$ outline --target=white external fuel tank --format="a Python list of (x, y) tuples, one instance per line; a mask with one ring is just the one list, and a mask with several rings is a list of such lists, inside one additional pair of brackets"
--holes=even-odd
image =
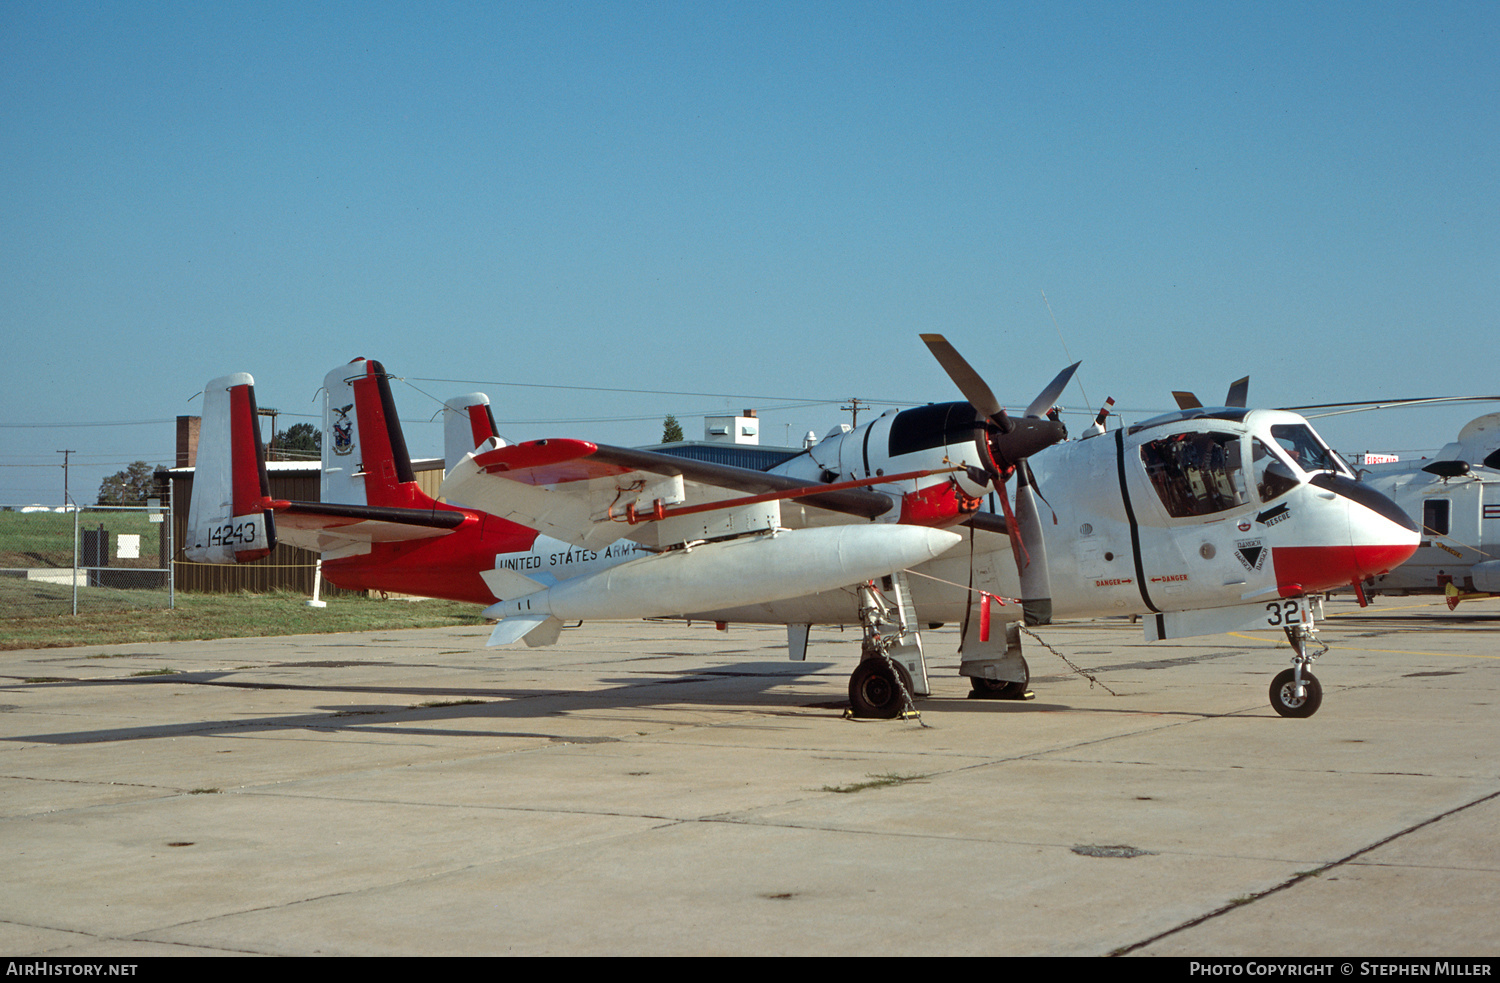
[(861, 583), (931, 560), (961, 542), (959, 534), (947, 530), (904, 524), (870, 524), (779, 531), (772, 535), (748, 536), (645, 557), (494, 604), (485, 610), (485, 617), (541, 620), (549, 616), (560, 620), (627, 619), (680, 616), (695, 611), (780, 600)]

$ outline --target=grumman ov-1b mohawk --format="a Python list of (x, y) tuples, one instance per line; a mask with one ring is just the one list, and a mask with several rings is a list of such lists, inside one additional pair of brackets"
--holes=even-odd
[(861, 625), (861, 659), (850, 680), (850, 703), (861, 716), (893, 717), (930, 692), (918, 624), (960, 623), (961, 670), (977, 696), (1018, 699), (1031, 695), (1018, 623), (1143, 614), (1148, 640), (1258, 628), (1285, 629), (1295, 660), (1271, 685), (1271, 704), (1284, 716), (1310, 716), (1322, 699), (1318, 682), (1308, 670), (1317, 606), (1309, 596), (1391, 570), (1414, 551), (1417, 530), (1390, 501), (1359, 484), (1300, 416), (1239, 405), (1188, 409), (1106, 435), (1104, 410), (1080, 439), (1070, 441), (1052, 406), (1076, 368), (1065, 369), (1016, 419), (941, 335), (923, 339), (968, 400), (889, 412), (855, 429), (838, 429), (804, 453), (765, 473), (564, 438), (507, 444), (497, 436), (486, 396), (474, 394), (449, 401), (443, 501), (425, 496), (415, 483), (383, 368), (359, 359), (326, 376), (321, 503), (272, 500), (266, 489), (250, 376), (227, 376), (209, 383), (190, 520), (189, 559), (236, 563), (264, 555), (278, 539), (322, 553), (324, 573), (334, 584), (474, 602), (499, 621), (490, 643), (552, 644), (565, 621), (657, 617), (786, 625), (791, 658), (803, 659), (811, 625)]

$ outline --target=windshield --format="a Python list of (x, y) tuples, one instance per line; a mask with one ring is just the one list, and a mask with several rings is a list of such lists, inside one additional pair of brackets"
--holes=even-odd
[(1304, 472), (1332, 471), (1336, 473), (1347, 473), (1337, 455), (1319, 440), (1310, 427), (1304, 425), (1282, 424), (1272, 426), (1271, 434), (1288, 459)]
[(1268, 502), (1297, 487), (1298, 481), (1290, 467), (1268, 449), (1259, 438), (1253, 438), (1252, 443), (1252, 471), (1261, 502)]

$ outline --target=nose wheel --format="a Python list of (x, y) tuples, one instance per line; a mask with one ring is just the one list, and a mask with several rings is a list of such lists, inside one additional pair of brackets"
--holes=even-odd
[[(1322, 704), (1322, 689), (1319, 680), (1309, 670), (1311, 663), (1328, 649), (1318, 639), (1310, 611), (1304, 623), (1284, 628), (1286, 635), (1295, 652), (1293, 667), (1276, 674), (1270, 686), (1269, 695), (1272, 708), (1282, 717), (1303, 718), (1312, 716)], [(1309, 654), (1310, 643), (1318, 645), (1318, 651)]]
[(1280, 716), (1297, 718), (1308, 717), (1315, 713), (1322, 703), (1322, 685), (1312, 673), (1303, 670), (1298, 680), (1298, 669), (1285, 669), (1274, 678), (1270, 687), (1270, 703)]

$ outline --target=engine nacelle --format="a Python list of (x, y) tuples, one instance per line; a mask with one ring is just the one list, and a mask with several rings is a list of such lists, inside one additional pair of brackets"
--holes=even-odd
[[(886, 413), (867, 424), (848, 431), (832, 433), (815, 446), (773, 471), (795, 477), (832, 483), (927, 470), (959, 469), (895, 483), (887, 491), (902, 497), (901, 522), (934, 526), (950, 524), (973, 514), (982, 498), (993, 490), (992, 480), (1002, 471), (991, 451), (991, 441), (1008, 437), (966, 402), (951, 402)], [(1026, 420), (1027, 424), (1043, 423), (1052, 426), (1051, 421)]]

